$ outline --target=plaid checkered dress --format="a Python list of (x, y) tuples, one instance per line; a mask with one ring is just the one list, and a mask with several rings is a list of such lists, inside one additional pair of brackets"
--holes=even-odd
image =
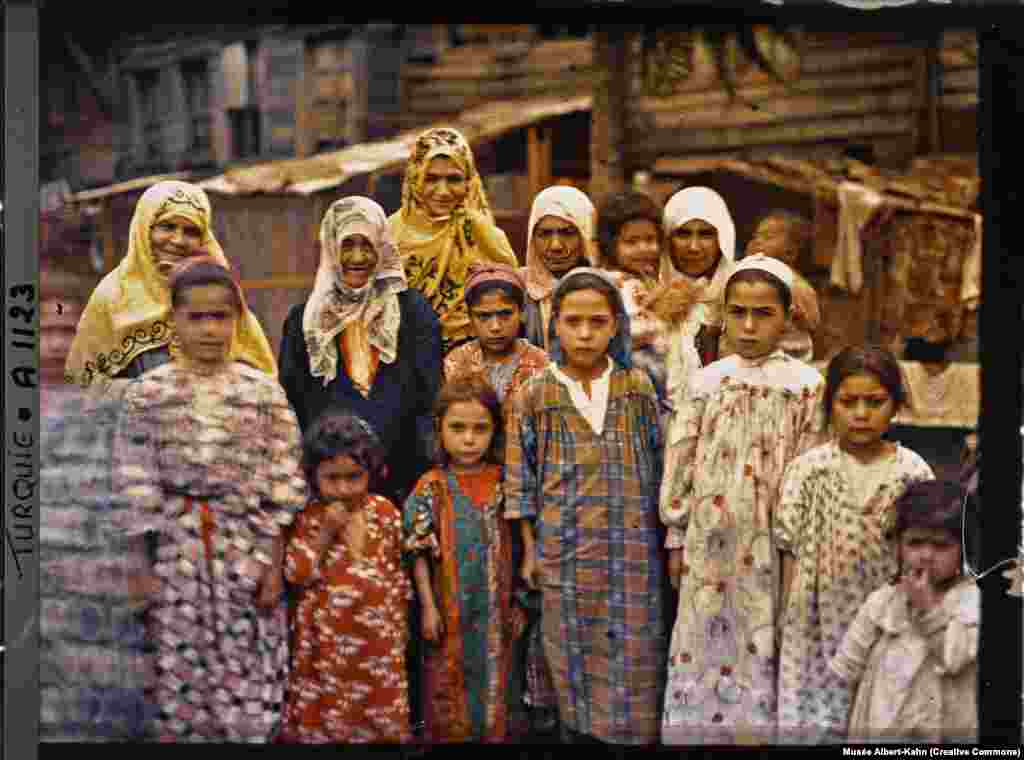
[(657, 496), (661, 465), (661, 444), (656, 393), (643, 370), (616, 367), (611, 376), (608, 406), (603, 433), (597, 436), (550, 368), (530, 379), (514, 396), (509, 423), (506, 464), (506, 519), (534, 519), (543, 604), (542, 625), (544, 648), (559, 697), (560, 718), (567, 728), (614, 744), (649, 744), (657, 741), (665, 674), (666, 632), (662, 586), (664, 563), (658, 539)]

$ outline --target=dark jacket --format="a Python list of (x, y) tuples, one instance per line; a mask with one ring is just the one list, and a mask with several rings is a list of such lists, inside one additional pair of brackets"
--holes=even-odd
[(311, 376), (302, 325), (305, 303), (292, 307), (285, 322), (279, 359), (281, 383), (298, 418), (300, 428), (305, 432), (316, 418), (327, 409), (343, 410), (359, 415), (375, 429), (388, 453), (387, 462), (390, 473), (386, 484), (378, 491), (392, 500), (401, 499), (429, 467), (432, 443), (432, 408), (439, 389), (442, 375), (441, 338), (440, 324), (431, 306), (417, 290), (409, 289), (398, 295), (401, 313), (396, 361), (392, 364), (380, 363), (368, 398), (362, 397), (346, 373), (338, 338), (339, 360), (337, 377), (324, 387), (322, 379)]

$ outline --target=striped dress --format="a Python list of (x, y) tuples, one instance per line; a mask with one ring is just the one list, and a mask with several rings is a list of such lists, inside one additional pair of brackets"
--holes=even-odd
[(558, 694), (560, 718), (565, 727), (608, 743), (642, 745), (657, 742), (665, 670), (666, 628), (661, 592), (665, 566), (658, 539), (657, 493), (661, 464), (657, 396), (645, 371), (615, 367), (611, 374), (607, 410), (602, 434), (596, 434), (550, 366), (529, 380), (514, 396), (509, 424), (506, 463), (506, 518), (534, 520), (543, 609), (541, 619), (544, 648)]

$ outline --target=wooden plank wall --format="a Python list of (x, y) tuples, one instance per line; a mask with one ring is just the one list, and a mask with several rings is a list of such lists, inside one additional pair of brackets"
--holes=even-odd
[[(640, 85), (640, 40), (634, 42), (630, 122), (631, 134), (644, 136), (631, 142), (629, 164), (645, 166), (664, 156), (731, 155), (756, 157), (779, 152), (808, 158), (838, 155), (843, 147), (851, 143), (872, 144), (880, 164), (904, 164), (917, 150), (921, 114), (924, 107), (923, 47), (910, 42), (902, 33), (812, 33), (807, 34), (800, 77), (787, 87), (750, 65), (738, 75), (738, 99), (731, 99), (720, 80), (712, 72), (696, 71), (677, 94), (666, 98), (643, 95)], [(959, 46), (971, 44), (972, 31), (945, 33), (940, 58), (943, 67), (944, 91), (940, 111), (977, 108), (977, 66)]]
[(402, 74), (402, 127), (408, 128), (443, 120), (487, 101), (519, 99), (561, 94), (577, 95), (590, 89), (592, 76), (592, 53), (590, 40), (558, 40), (532, 44), (524, 41), (500, 45), (492, 43), (467, 44), (445, 51), (435, 64), (405, 64)]

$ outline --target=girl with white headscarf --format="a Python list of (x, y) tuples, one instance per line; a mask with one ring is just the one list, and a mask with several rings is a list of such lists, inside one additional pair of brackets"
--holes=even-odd
[(582, 266), (596, 266), (598, 261), (595, 226), (596, 209), (590, 199), (578, 189), (568, 186), (551, 186), (540, 192), (534, 200), (528, 224), (528, 243), (525, 268), (521, 270), (527, 286), (524, 320), (527, 341), (541, 348), (548, 349), (548, 328), (553, 294), (560, 278), (573, 269)]
[[(441, 369), (440, 327), (436, 316), (422, 294), (408, 287), (402, 265), (389, 233), (387, 218), (382, 208), (370, 198), (354, 196), (335, 201), (325, 214), (320, 230), (321, 260), (311, 296), (306, 303), (292, 308), (285, 322), (281, 350), (281, 381), (304, 431), (327, 408), (343, 408), (369, 421), (388, 452), (391, 472), (381, 494), (397, 502), (429, 465), (430, 411), (440, 383)], [(416, 441), (420, 449), (413, 456), (391, 457), (400, 441)]]
[(667, 360), (667, 396), (672, 408), (678, 408), (688, 379), (694, 371), (718, 358), (717, 343), (723, 324), (721, 300), (725, 283), (733, 271), (735, 258), (735, 225), (724, 200), (717, 192), (706, 187), (689, 187), (674, 194), (665, 206), (663, 225), (666, 243), (662, 250), (660, 273), (661, 285), (652, 293), (647, 306), (669, 326), (669, 346)]

